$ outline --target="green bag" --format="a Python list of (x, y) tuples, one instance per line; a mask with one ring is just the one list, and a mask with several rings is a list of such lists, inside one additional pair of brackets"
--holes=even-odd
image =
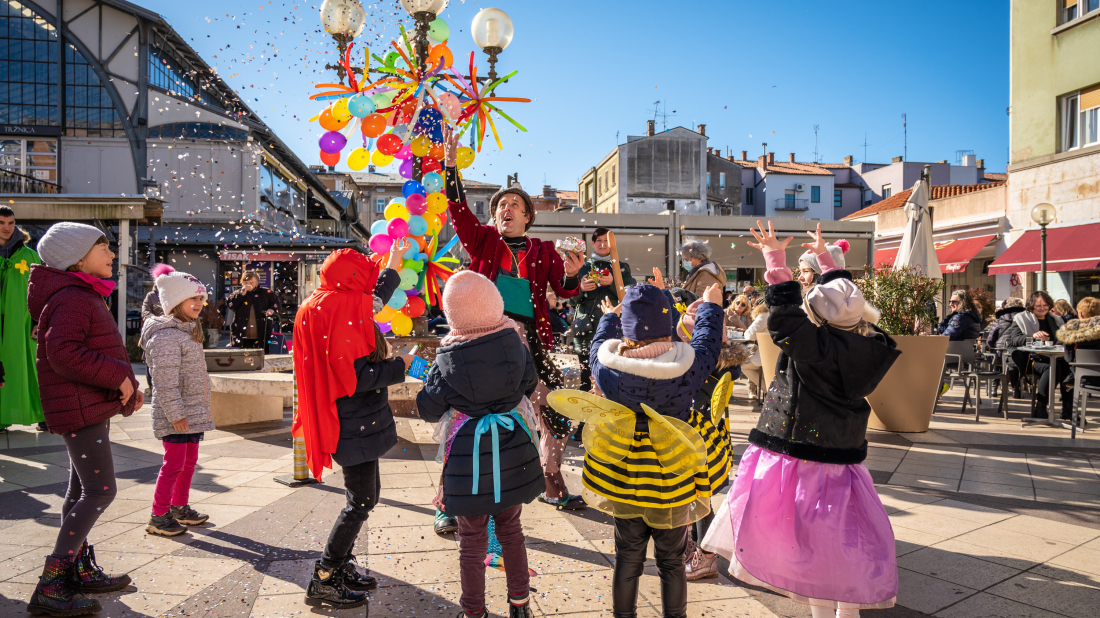
[[(528, 280), (502, 273), (498, 273), (495, 284), (503, 299), (505, 315), (516, 319), (527, 320), (534, 320), (535, 315), (530, 284)], [(514, 255), (509, 249), (509, 252), (517, 266), (518, 273), (518, 263)]]

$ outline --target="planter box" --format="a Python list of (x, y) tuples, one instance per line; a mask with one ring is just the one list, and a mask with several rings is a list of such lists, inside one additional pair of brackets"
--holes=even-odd
[(873, 408), (868, 424), (870, 428), (895, 432), (923, 432), (928, 430), (940, 385), (940, 380), (949, 338), (944, 336), (893, 336), (902, 353), (872, 394), (866, 398)]

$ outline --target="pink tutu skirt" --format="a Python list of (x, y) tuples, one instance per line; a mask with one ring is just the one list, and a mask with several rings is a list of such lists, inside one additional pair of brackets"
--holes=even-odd
[(765, 587), (803, 604), (841, 609), (873, 609), (893, 607), (898, 588), (895, 540), (888, 516), (876, 492), (869, 473), (864, 465), (828, 464), (799, 460), (751, 445), (741, 458), (734, 484), (701, 545), (706, 550), (722, 554), (731, 561), (731, 575), (747, 583)]

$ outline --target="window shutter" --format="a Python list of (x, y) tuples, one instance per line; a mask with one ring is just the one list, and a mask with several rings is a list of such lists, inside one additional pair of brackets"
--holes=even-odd
[(1075, 5), (1076, 5), (1078, 0), (1064, 0), (1064, 8), (1068, 9), (1069, 8)]
[(1079, 109), (1082, 111), (1096, 107), (1100, 107), (1100, 84), (1099, 84), (1080, 91), (1080, 104)]

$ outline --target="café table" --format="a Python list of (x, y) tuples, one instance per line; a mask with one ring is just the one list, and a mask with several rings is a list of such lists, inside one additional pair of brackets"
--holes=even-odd
[(1062, 422), (1056, 414), (1055, 401), (1055, 394), (1058, 390), (1057, 385), (1057, 359), (1064, 357), (1064, 346), (1036, 346), (1032, 345), (1018, 348), (1020, 350), (1048, 357), (1051, 368), (1048, 374), (1049, 383), (1048, 398), (1048, 418), (1024, 418), (1023, 426), (1038, 424), (1070, 429), (1069, 425)]

